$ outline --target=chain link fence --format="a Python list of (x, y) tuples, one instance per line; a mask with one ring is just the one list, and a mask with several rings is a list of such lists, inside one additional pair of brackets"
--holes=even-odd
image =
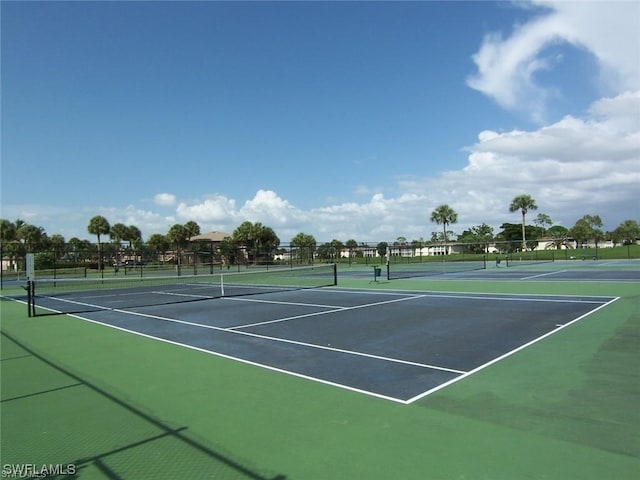
[(209, 241), (193, 241), (180, 246), (158, 250), (147, 244), (135, 246), (111, 243), (84, 243), (83, 248), (68, 244), (61, 248), (42, 250), (28, 247), (22, 242), (7, 242), (0, 244), (2, 267), (0, 279), (0, 287), (8, 280), (23, 280), (25, 273), (25, 256), (28, 250), (34, 253), (36, 276), (50, 278), (137, 275), (189, 275), (208, 274), (220, 270), (239, 271), (249, 269), (310, 265), (321, 263), (356, 264), (370, 266), (383, 265), (387, 263), (416, 262), (435, 260), (444, 256), (454, 256), (456, 260), (469, 259), (485, 255), (489, 262), (501, 260), (517, 252), (542, 260), (605, 259), (631, 259), (640, 258), (640, 245), (596, 246), (576, 249), (565, 243), (561, 244), (536, 240), (527, 242), (526, 250), (522, 250), (522, 242), (430, 243), (420, 243), (376, 242), (347, 245), (335, 241), (311, 247), (302, 247), (290, 244), (282, 244), (278, 246), (249, 246)]

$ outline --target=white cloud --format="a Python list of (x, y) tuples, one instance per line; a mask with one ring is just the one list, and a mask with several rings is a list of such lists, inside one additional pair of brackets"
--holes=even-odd
[(626, 92), (614, 98), (604, 98), (597, 101), (593, 104), (589, 110), (590, 115), (595, 119), (600, 122), (602, 129), (629, 134), (632, 136), (637, 135), (640, 130), (640, 90), (633, 92)]
[(180, 202), (176, 208), (177, 216), (187, 221), (192, 220), (198, 222), (219, 222), (235, 218), (237, 216), (235, 200), (226, 197), (222, 195), (213, 195), (206, 198), (200, 203), (189, 205), (184, 202)]
[(268, 190), (259, 190), (252, 200), (247, 200), (239, 212), (241, 217), (254, 222), (259, 221), (265, 224), (271, 223), (274, 227), (280, 225), (295, 224), (305, 220), (306, 214), (292, 205), (287, 201), (278, 196), (274, 191)]
[(504, 108), (527, 111), (534, 120), (541, 121), (548, 101), (555, 95), (554, 91), (544, 88), (535, 82), (535, 73), (552, 68), (558, 58), (543, 57), (545, 48), (558, 43), (567, 43), (587, 51), (594, 56), (601, 70), (602, 85), (609, 94), (618, 94), (628, 90), (637, 90), (640, 85), (640, 43), (637, 38), (640, 27), (640, 5), (636, 2), (588, 2), (536, 1), (514, 4), (528, 7), (535, 6), (545, 7), (545, 13), (520, 26), (516, 26), (511, 36), (505, 39), (498, 33), (487, 34), (480, 49), (473, 57), (478, 69), (477, 73), (466, 80), (469, 86), (493, 98)]
[(174, 206), (176, 203), (176, 197), (174, 194), (166, 193), (159, 193), (154, 196), (154, 203), (159, 206)]
[(568, 116), (555, 123), (531, 131), (517, 130), (501, 132), (487, 130), (480, 133), (477, 142), (467, 148), (468, 160), (465, 168), (444, 172), (434, 177), (418, 178), (410, 176), (399, 177), (384, 188), (358, 186), (353, 201), (334, 203), (305, 210), (272, 190), (258, 190), (252, 198), (242, 202), (220, 194), (207, 195), (197, 200), (176, 200), (172, 215), (164, 215), (132, 205), (122, 208), (89, 208), (66, 211), (47, 206), (31, 205), (24, 206), (2, 205), (4, 217), (26, 219), (50, 232), (87, 239), (86, 225), (91, 215), (102, 214), (111, 222), (138, 226), (146, 238), (153, 233), (166, 233), (172, 224), (196, 220), (204, 231), (218, 230), (231, 233), (242, 221), (260, 222), (273, 228), (284, 244), (299, 232), (311, 233), (320, 242), (336, 239), (344, 241), (352, 238), (360, 242), (392, 241), (401, 236), (411, 239), (428, 238), (441, 228), (429, 221), (430, 213), (440, 204), (447, 203), (458, 212), (458, 224), (451, 226), (455, 233), (486, 222), (497, 230), (503, 222), (519, 223), (519, 215), (508, 212), (508, 205), (514, 196), (525, 193), (534, 196), (541, 213), (547, 213), (556, 223), (570, 227), (584, 214), (599, 214), (610, 231), (626, 219), (638, 219), (640, 199), (640, 121), (637, 117), (640, 105), (640, 91), (597, 100), (583, 118)]
[(126, 225), (134, 225), (141, 229), (142, 233), (154, 233), (165, 232), (167, 229), (166, 225), (170, 225), (175, 223), (175, 217), (162, 215), (156, 212), (141, 209), (133, 205), (129, 205), (123, 208), (109, 207), (100, 207), (97, 214), (105, 216), (112, 225), (116, 223), (122, 223)]

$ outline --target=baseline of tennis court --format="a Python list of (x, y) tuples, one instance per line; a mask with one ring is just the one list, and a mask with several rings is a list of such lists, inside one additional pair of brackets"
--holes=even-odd
[[(562, 329), (614, 301), (613, 297), (577, 297), (571, 296), (439, 293), (321, 288), (267, 293), (245, 297), (226, 297), (193, 302), (120, 309), (112, 305), (99, 310), (100, 294), (92, 293), (88, 299), (79, 292), (74, 300), (53, 298), (42, 299), (39, 306), (55, 311), (68, 308), (70, 301), (80, 310), (84, 302), (92, 307), (88, 311), (75, 317), (151, 338), (358, 392), (407, 404), (465, 377)], [(113, 295), (102, 291), (105, 301), (111, 302)]]
[[(554, 281), (585, 282), (635, 282), (640, 283), (640, 269), (620, 269), (594, 266), (588, 268), (564, 267), (557, 264), (543, 264), (536, 266), (523, 266), (515, 268), (497, 268), (437, 275), (439, 279), (448, 280), (476, 280), (499, 281), (543, 281), (547, 282)], [(416, 277), (419, 279), (424, 277)]]

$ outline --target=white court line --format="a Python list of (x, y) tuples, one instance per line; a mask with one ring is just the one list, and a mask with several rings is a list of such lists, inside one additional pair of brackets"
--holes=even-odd
[(611, 300), (563, 325), (558, 325), (555, 329), (512, 350), (476, 368), (435, 387), (412, 398), (406, 401), (405, 404), (410, 404), (431, 394), (453, 384), (498, 362), (534, 344), (550, 336), (571, 325), (618, 300), (621, 297), (616, 297)]
[[(71, 317), (109, 328), (136, 335), (149, 339), (185, 348), (249, 365), (254, 366), (308, 380), (362, 394), (398, 403), (407, 404), (404, 400), (342, 384), (298, 373), (259, 363), (238, 357), (209, 350), (191, 345), (154, 336), (137, 331), (91, 319), (75, 314), (69, 314), (47, 307), (38, 307), (54, 312), (67, 315)], [(122, 311), (118, 313), (134, 314), (135, 312)], [(158, 317), (160, 319), (171, 321), (176, 320), (166, 318)], [(246, 332), (231, 332), (230, 333), (243, 334)], [(196, 324), (196, 326), (207, 327), (204, 325)], [(219, 329), (218, 327), (210, 327), (208, 328)]]
[[(356, 351), (341, 349), (333, 347), (315, 344), (275, 337), (248, 332), (241, 331), (233, 328), (226, 328), (167, 317), (157, 315), (114, 308), (101, 307), (94, 305), (65, 299), (61, 301), (89, 307), (94, 307), (123, 314), (143, 317), (207, 329), (268, 340), (313, 348), (323, 350), (333, 351), (341, 353), (364, 357), (425, 368), (461, 374), (466, 373), (465, 371), (438, 366), (381, 356)], [(332, 312), (320, 312), (317, 314), (324, 314)], [(57, 300), (55, 297), (48, 297)]]
[(563, 273), (568, 271), (566, 270), (559, 270), (561, 271), (550, 272), (534, 275), (533, 276), (521, 277), (520, 280), (527, 280), (531, 279), (536, 278), (553, 275), (560, 273)]
[[(497, 294), (494, 292), (490, 293), (478, 292), (451, 292), (447, 291), (437, 292), (428, 292), (417, 290), (385, 291), (383, 290), (366, 290), (350, 289), (330, 290), (326, 288), (318, 291), (356, 294), (360, 293), (374, 295), (386, 295), (405, 296), (409, 295), (433, 298), (448, 298), (471, 299), (497, 301), (528, 301), (580, 303), (600, 303), (604, 300), (595, 301), (578, 299), (572, 298), (579, 296), (564, 294), (545, 294), (503, 293)], [(612, 299), (611, 295), (589, 295), (586, 297), (597, 299), (599, 298), (608, 300)]]
[[(239, 325), (234, 327), (230, 327), (227, 329), (232, 330), (253, 327), (282, 322), (302, 318), (313, 316), (322, 315), (343, 311), (365, 308), (410, 300), (423, 297), (420, 294), (415, 296), (409, 296), (397, 299), (378, 302), (348, 307), (341, 307), (331, 310), (287, 317), (268, 321), (258, 322), (251, 324)], [(241, 301), (243, 300), (236, 297), (228, 297), (229, 300)]]
[[(93, 307), (103, 310), (116, 312), (121, 314), (138, 316), (213, 330), (296, 345), (346, 354), (428, 369), (443, 371), (463, 375), (467, 372), (439, 366), (424, 364), (354, 351), (296, 341), (235, 330), (160, 316), (138, 312), (98, 306), (90, 304), (53, 297), (45, 297), (55, 300), (86, 306)], [(65, 314), (71, 317), (155, 340), (217, 356), (247, 364), (286, 374), (359, 393), (400, 403), (406, 404), (407, 402), (401, 399), (384, 395), (342, 384), (302, 374), (233, 356), (147, 334), (97, 320), (90, 319), (76, 314)], [(39, 307), (54, 312), (63, 314), (65, 313), (48, 307)]]
[(111, 309), (115, 312), (131, 315), (144, 317), (209, 329), (273, 341), (308, 347), (317, 349), (337, 352), (351, 355), (364, 357), (425, 368), (462, 374), (467, 372), (449, 368), (397, 359), (359, 352), (350, 350), (346, 350), (332, 347), (275, 337), (225, 328), (192, 322), (155, 315), (138, 312), (116, 309)]
[[(409, 399), (404, 400), (345, 385), (247, 360), (242, 358), (220, 353), (154, 336), (73, 314), (67, 314), (69, 316), (144, 337), (229, 359), (255, 366), (355, 392), (407, 405), (438, 391), (477, 372), (486, 368), (536, 343), (616, 301), (619, 297), (614, 298), (579, 317), (565, 324), (557, 326), (557, 328), (474, 369), (466, 372), (447, 368), (383, 357), (325, 346), (310, 344), (272, 337), (263, 336), (237, 330), (241, 327), (224, 328), (137, 312), (118, 309), (53, 297), (47, 297), (54, 300), (81, 305), (108, 311), (112, 311), (127, 315), (132, 315), (145, 317), (203, 328), (287, 343), (297, 344), (304, 346), (398, 363), (445, 371), (459, 374), (457, 377)], [(353, 309), (396, 302), (430, 296), (442, 297), (481, 298), (476, 296), (446, 295), (416, 295), (398, 299), (336, 310), (341, 311), (348, 308)], [(561, 299), (548, 300), (542, 299), (519, 299), (534, 301), (550, 301), (563, 302)], [(64, 313), (48, 307), (40, 307), (59, 313)], [(498, 297), (494, 297), (495, 300), (515, 300)], [(334, 312), (333, 311), (317, 312), (318, 315)], [(590, 301), (579, 301), (576, 303), (597, 303)], [(563, 300), (569, 302), (572, 300)]]
[(270, 300), (254, 299), (229, 296), (231, 297), (220, 297), (221, 299), (228, 300), (247, 302), (263, 303), (270, 304), (276, 304), (296, 306), (302, 306), (320, 308), (329, 308), (338, 310), (343, 309), (348, 307), (332, 305), (322, 304), (318, 304), (299, 302), (277, 301)]
[[(57, 297), (43, 296), (39, 296), (42, 298), (46, 298), (50, 300), (59, 301), (64, 303), (68, 303), (85, 307), (88, 307), (106, 311), (113, 310), (111, 307), (106, 307), (101, 305), (97, 305), (85, 302), (76, 301), (68, 299)], [(42, 308), (53, 311), (59, 313), (66, 313), (48, 307), (44, 307), (38, 306), (38, 308)]]
[(154, 291), (151, 292), (147, 292), (149, 293), (161, 295), (175, 296), (182, 297), (194, 298), (205, 299), (215, 299), (218, 297), (206, 295), (187, 294), (170, 292)]

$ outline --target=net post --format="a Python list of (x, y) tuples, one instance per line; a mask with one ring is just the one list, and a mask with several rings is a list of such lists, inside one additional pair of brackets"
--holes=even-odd
[(31, 317), (32, 310), (31, 309), (31, 301), (32, 297), (31, 292), (31, 281), (27, 279), (26, 285), (27, 299), (28, 317)]
[(36, 317), (36, 304), (35, 285), (35, 281), (32, 281), (31, 292), (31, 307), (32, 317)]
[(28, 317), (33, 317), (35, 314), (34, 295), (33, 288), (34, 290), (33, 281), (31, 280), (27, 280), (26, 287), (27, 295), (27, 299)]
[(335, 287), (338, 283), (337, 276), (337, 264), (334, 263), (333, 266), (333, 284)]
[(35, 297), (34, 293), (35, 283), (35, 257), (33, 253), (27, 253), (25, 259), (26, 275), (27, 283), (26, 287), (27, 293), (27, 297), (28, 317), (35, 316)]

